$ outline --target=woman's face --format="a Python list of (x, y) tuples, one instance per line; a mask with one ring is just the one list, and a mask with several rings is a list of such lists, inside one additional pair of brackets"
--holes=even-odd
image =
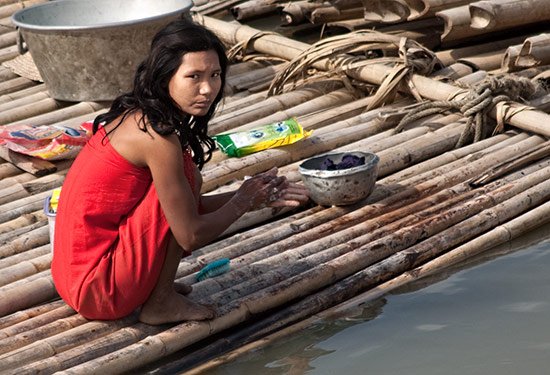
[(177, 104), (181, 110), (190, 115), (197, 116), (205, 116), (220, 90), (222, 84), (221, 77), (222, 71), (217, 53), (213, 50), (198, 52), (190, 52), (183, 55), (181, 64), (171, 79), (168, 86), (170, 95)]

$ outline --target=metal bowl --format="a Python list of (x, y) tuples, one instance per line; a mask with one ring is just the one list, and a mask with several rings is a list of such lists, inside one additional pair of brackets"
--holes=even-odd
[[(339, 153), (330, 153), (311, 158), (300, 164), (299, 169), (304, 184), (310, 191), (310, 196), (313, 201), (320, 205), (327, 206), (336, 206), (352, 204), (364, 199), (369, 196), (373, 189), (377, 178), (379, 157), (373, 153), (355, 152), (343, 152)], [(351, 155), (365, 158), (364, 164), (344, 169), (331, 170), (327, 170), (323, 168), (324, 163), (329, 159), (336, 164), (341, 163), (342, 159), (346, 155)]]

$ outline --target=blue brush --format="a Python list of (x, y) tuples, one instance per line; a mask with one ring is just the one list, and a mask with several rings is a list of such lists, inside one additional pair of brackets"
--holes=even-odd
[(208, 264), (199, 271), (196, 276), (196, 281), (202, 281), (208, 278), (217, 276), (227, 272), (230, 270), (230, 260), (227, 258), (222, 258)]

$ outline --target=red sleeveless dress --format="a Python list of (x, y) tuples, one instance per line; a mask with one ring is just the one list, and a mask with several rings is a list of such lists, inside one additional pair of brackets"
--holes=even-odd
[[(128, 315), (145, 302), (157, 282), (165, 258), (170, 229), (160, 205), (149, 169), (135, 166), (120, 155), (112, 146), (106, 136), (105, 130), (101, 127), (78, 155), (68, 173), (62, 187), (55, 224), (54, 252), (51, 270), (54, 283), (59, 294), (66, 303), (88, 319), (116, 319)], [(184, 171), (191, 187), (195, 189), (194, 176), (195, 170), (190, 151), (184, 152)]]

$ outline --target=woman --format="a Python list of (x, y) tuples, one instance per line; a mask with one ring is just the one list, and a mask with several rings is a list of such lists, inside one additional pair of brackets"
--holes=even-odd
[[(227, 68), (227, 61), (223, 45), (215, 35), (203, 27), (183, 19), (169, 24), (154, 37), (148, 57), (138, 66), (132, 91), (116, 98), (108, 112), (95, 118), (93, 130), (94, 134), (75, 160), (63, 184), (56, 221), (55, 251), (51, 269), (54, 282), (61, 297), (84, 317), (92, 319), (116, 319), (128, 315), (141, 306), (139, 318), (143, 323), (158, 324), (188, 320), (212, 319), (215, 314), (211, 308), (195, 303), (175, 290), (174, 279), (181, 257), (215, 239), (244, 213), (268, 205), (273, 207), (296, 206), (308, 200), (307, 191), (277, 175), (276, 168), (247, 180), (236, 192), (210, 196), (200, 196), (202, 180), (199, 170), (209, 160), (215, 145), (207, 133), (207, 124), (222, 96)], [(190, 292), (188, 287), (179, 292)]]

